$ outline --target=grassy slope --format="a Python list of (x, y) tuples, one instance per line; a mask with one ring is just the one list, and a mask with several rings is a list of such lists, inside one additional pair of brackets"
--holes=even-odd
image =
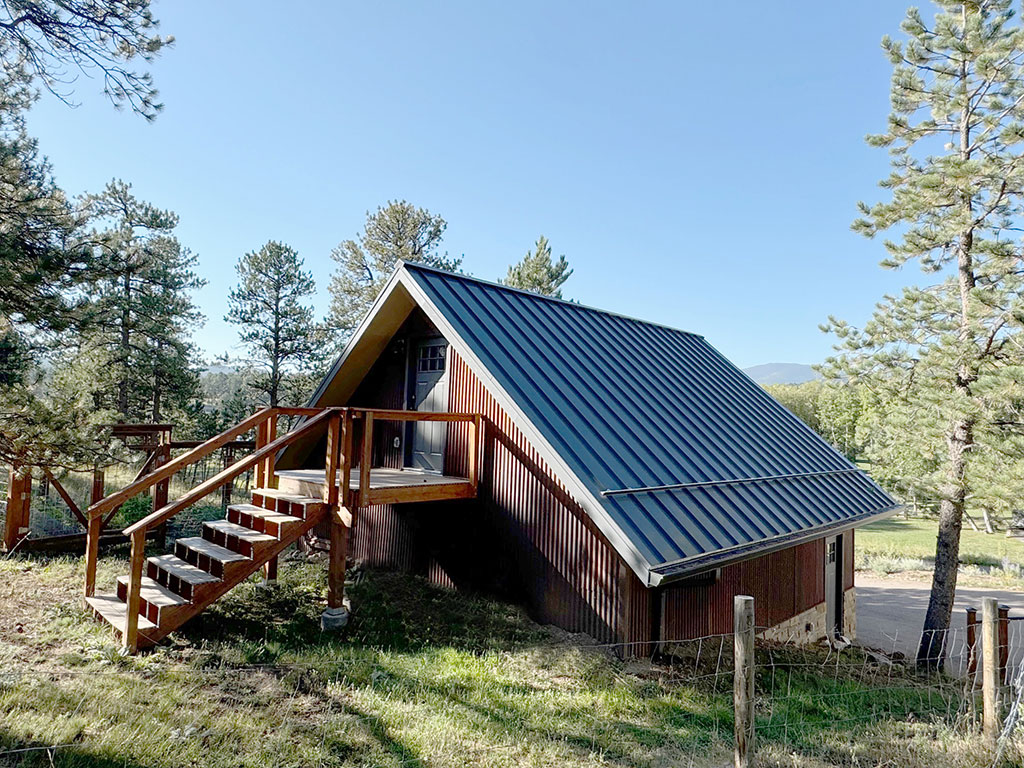
[[(731, 729), (728, 645), (705, 641), (693, 658), (669, 666), (616, 660), (600, 649), (588, 649), (531, 622), (515, 606), (436, 589), (414, 578), (370, 572), (350, 589), (356, 611), (351, 625), (343, 635), (321, 635), (317, 625), (325, 584), (321, 563), (283, 562), (281, 585), (267, 590), (245, 583), (158, 650), (132, 658), (121, 657), (106, 631), (86, 618), (76, 599), (81, 574), (79, 561), (16, 559), (0, 562), (0, 765), (59, 766), (469, 766), (724, 765), (729, 759)], [(988, 765), (986, 757), (931, 718), (948, 706), (942, 697), (910, 680), (892, 677), (868, 682), (835, 666), (826, 674), (803, 652), (760, 679), (759, 737), (763, 765)], [(121, 559), (103, 558), (99, 578), (108, 583), (125, 568)], [(66, 745), (52, 751), (11, 751), (54, 744)], [(773, 687), (779, 697), (771, 708), (764, 688)], [(865, 670), (857, 656), (851, 669)]]

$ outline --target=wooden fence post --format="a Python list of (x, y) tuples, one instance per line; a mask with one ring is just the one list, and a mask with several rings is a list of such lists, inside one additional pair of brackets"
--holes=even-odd
[(984, 598), (982, 602), (983, 698), (983, 735), (990, 744), (994, 745), (1001, 728), (998, 703), (999, 683), (999, 673), (998, 606), (995, 598)]
[(23, 538), (27, 536), (30, 520), (31, 498), (31, 477), (30, 470), (12, 467), (10, 471), (3, 540), (4, 547), (9, 552), (13, 550)]
[(754, 597), (738, 595), (734, 598), (734, 743), (734, 768), (750, 768), (753, 764), (755, 730), (754, 732), (754, 632), (755, 628), (754, 611)]

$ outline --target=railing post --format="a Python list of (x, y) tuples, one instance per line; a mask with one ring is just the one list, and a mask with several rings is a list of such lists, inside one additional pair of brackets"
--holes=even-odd
[(366, 411), (363, 415), (363, 423), (362, 450), (360, 459), (359, 506), (364, 507), (368, 505), (370, 494), (370, 473), (373, 457), (373, 425), (374, 419), (372, 411)]
[(1001, 727), (998, 702), (999, 696), (999, 680), (998, 659), (999, 655), (998, 622), (998, 606), (995, 598), (983, 598), (982, 605), (983, 686), (983, 735), (990, 744), (994, 745), (998, 737)]
[[(278, 488), (279, 481), (275, 473), (276, 455), (272, 453), (265, 458), (264, 478), (268, 488)], [(266, 435), (266, 443), (268, 444), (274, 441), (277, 436), (277, 427), (278, 413), (274, 409), (267, 418)]]
[(341, 414), (331, 416), (328, 422), (325, 464), (325, 483), (323, 491), (323, 498), (326, 504), (333, 509), (338, 503), (338, 472), (339, 458), (341, 451)]
[(734, 600), (734, 768), (749, 768), (753, 763), (755, 733), (754, 728), (754, 632), (755, 628), (754, 611), (754, 597), (737, 595)]
[(105, 497), (105, 476), (102, 469), (94, 468), (90, 498), (90, 505), (95, 504)]
[[(231, 504), (232, 500), (233, 482), (233, 478), (222, 486), (221, 490), (222, 494), (222, 508), (226, 510)], [(222, 470), (227, 470), (234, 462), (234, 450), (233, 446), (229, 444), (222, 447)]]
[[(341, 477), (340, 484), (340, 506), (348, 507), (352, 505), (351, 492), (351, 478), (354, 438), (354, 423), (352, 411), (346, 408), (344, 412), (340, 466)], [(353, 508), (353, 529), (355, 518), (355, 512)]]
[(102, 530), (102, 515), (94, 515), (89, 518), (86, 539), (86, 552), (84, 597), (92, 597), (95, 593), (99, 541)]
[[(263, 448), (267, 443), (267, 420), (262, 420), (257, 424), (256, 431), (256, 450)], [(257, 488), (263, 488), (268, 487), (266, 484), (266, 463), (260, 460), (256, 465), (256, 473), (255, 484)]]
[[(151, 471), (155, 471), (170, 461), (170, 435), (166, 432), (161, 432), (158, 437), (158, 444)], [(152, 508), (154, 512), (162, 508), (168, 503), (170, 478), (157, 482), (152, 489)], [(156, 528), (155, 540), (158, 547), (162, 550), (166, 544), (166, 522)]]
[(482, 418), (480, 414), (476, 414), (471, 422), (469, 422), (468, 439), (468, 478), (475, 494), (478, 490), (481, 459)]
[(123, 646), (130, 655), (138, 650), (138, 630), (142, 573), (145, 556), (146, 530), (142, 528), (132, 533), (131, 540), (131, 560), (127, 599), (125, 626), (123, 637)]

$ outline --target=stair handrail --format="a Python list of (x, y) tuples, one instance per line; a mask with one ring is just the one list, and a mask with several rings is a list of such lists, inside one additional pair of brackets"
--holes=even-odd
[[(267, 408), (259, 410), (240, 422), (174, 459), (168, 461), (147, 474), (136, 479), (123, 488), (97, 501), (87, 509), (86, 567), (84, 591), (86, 597), (90, 597), (95, 593), (96, 571), (99, 539), (106, 518), (124, 502), (162, 483), (166, 484), (174, 474), (201, 460), (239, 436), (255, 428), (258, 434), (258, 448), (263, 448), (269, 435), (268, 425), (275, 424), (279, 415), (313, 417), (324, 412), (323, 408)], [(264, 455), (265, 463), (261, 468), (273, 463), (273, 457)], [(166, 490), (162, 497), (166, 504)]]
[(225, 444), (253, 429), (272, 415), (272, 408), (263, 408), (237, 424), (225, 430), (196, 447), (166, 463), (124, 487), (108, 495), (91, 505), (87, 511), (87, 517), (92, 518), (101, 516), (128, 500), (204, 458)]
[[(138, 631), (141, 588), (145, 556), (146, 533), (148, 529), (162, 524), (179, 512), (198, 501), (238, 475), (263, 462), (264, 472), (270, 464), (269, 477), (273, 476), (273, 458), (277, 452), (329, 419), (333, 421), (328, 427), (333, 430), (341, 419), (344, 408), (315, 409), (315, 415), (306, 418), (288, 432), (274, 439), (197, 486), (178, 499), (157, 510), (124, 530), (131, 542), (130, 569), (127, 588), (125, 622), (123, 633), (123, 645), (129, 653), (134, 653), (138, 646)], [(270, 420), (276, 419), (275, 409), (268, 409)], [(263, 436), (269, 435), (264, 425), (260, 430)]]
[(161, 524), (257, 464), (262, 460), (284, 448), (331, 416), (342, 412), (344, 408), (324, 408), (322, 409), (306, 409), (316, 413), (291, 430), (237, 461), (193, 488), (182, 496), (124, 529), (122, 534), (129, 536), (141, 531), (146, 531)]

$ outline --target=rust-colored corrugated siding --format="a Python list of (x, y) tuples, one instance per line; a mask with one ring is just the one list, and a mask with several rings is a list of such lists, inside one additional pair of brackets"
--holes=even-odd
[(824, 539), (821, 539), (724, 567), (715, 583), (709, 585), (680, 583), (666, 587), (663, 592), (661, 640), (669, 642), (731, 632), (733, 624), (733, 597), (739, 593), (755, 597), (756, 623), (760, 626), (772, 626), (824, 601)]
[[(499, 552), (499, 560), (490, 566), (499, 570), (499, 586), (519, 597), (536, 618), (574, 632), (584, 632), (604, 642), (636, 642), (650, 640), (650, 594), (631, 571), (624, 570), (618, 555), (555, 478), (549, 468), (461, 358), (453, 352), (449, 356), (450, 411), (483, 413), (486, 421), (484, 458), (477, 507), (493, 540), (488, 543)], [(450, 430), (445, 467), (449, 474), (464, 474), (467, 470), (467, 428), (463, 425)]]

